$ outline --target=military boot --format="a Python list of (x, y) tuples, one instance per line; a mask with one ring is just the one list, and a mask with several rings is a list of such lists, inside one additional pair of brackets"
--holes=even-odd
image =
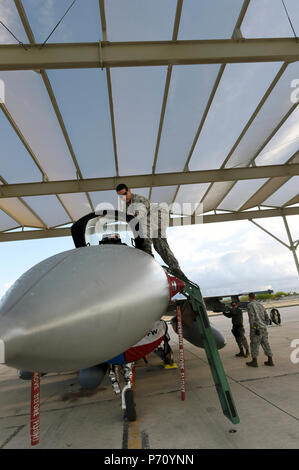
[(270, 366), (274, 366), (274, 364), (272, 358), (273, 357), (268, 356), (268, 361), (264, 362), (265, 365)]
[(247, 365), (251, 367), (258, 367), (257, 359), (256, 358), (252, 358), (252, 361), (250, 362), (246, 362), (246, 366)]
[(245, 353), (245, 357), (248, 358), (250, 354), (248, 349), (247, 351), (246, 349)]

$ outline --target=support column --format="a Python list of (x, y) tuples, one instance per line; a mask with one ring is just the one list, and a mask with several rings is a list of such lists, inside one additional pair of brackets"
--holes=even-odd
[(286, 217), (287, 216), (282, 216), (284, 221), (285, 226), (290, 244), (290, 249), (292, 252), (295, 262), (298, 274), (299, 277), (299, 263), (297, 254), (296, 249), (298, 247), (298, 243), (294, 242), (292, 239), (288, 223)]

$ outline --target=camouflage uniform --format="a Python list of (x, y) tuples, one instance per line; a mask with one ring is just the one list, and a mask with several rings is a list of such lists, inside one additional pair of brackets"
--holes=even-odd
[[(250, 340), (251, 354), (253, 359), (258, 357), (259, 351), (259, 346), (261, 345), (263, 349), (266, 356), (271, 357), (273, 356), (268, 340), (267, 324), (268, 316), (264, 308), (260, 303), (255, 300), (253, 300), (248, 303), (247, 307), (250, 327)], [(255, 334), (258, 330), (260, 334)]]
[(131, 193), (131, 201), (126, 204), (126, 211), (128, 215), (133, 215), (135, 218), (135, 223), (139, 223), (138, 231), (140, 237), (144, 239), (144, 251), (153, 256), (152, 249), (152, 244), (157, 252), (173, 272), (180, 277), (187, 279), (183, 272), (181, 270), (178, 262), (168, 244), (166, 237), (166, 231), (168, 224), (168, 210), (163, 205), (151, 204), (147, 198), (137, 194)]
[(249, 348), (247, 340), (245, 336), (245, 330), (243, 324), (243, 316), (242, 311), (241, 309), (237, 307), (238, 308), (232, 308), (226, 311), (226, 309), (223, 313), (227, 318), (231, 318), (232, 320), (232, 324), (233, 326), (231, 331), (235, 338), (238, 346), (240, 350), (240, 352), (243, 351), (243, 346), (245, 350), (249, 352)]

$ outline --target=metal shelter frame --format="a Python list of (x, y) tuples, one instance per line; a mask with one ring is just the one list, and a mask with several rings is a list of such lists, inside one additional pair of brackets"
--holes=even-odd
[[(203, 213), (203, 223), (239, 220), (249, 220), (285, 246), (292, 252), (299, 275), (299, 266), (297, 252), (299, 241), (292, 238), (286, 216), (299, 214), (299, 195), (296, 195), (281, 207), (267, 207), (262, 203), (285, 184), (290, 178), (299, 174), (299, 148), (284, 165), (255, 166), (255, 159), (298, 106), (298, 101), (293, 105), (270, 135), (265, 135), (265, 140), (246, 167), (225, 168), (226, 163), (251, 125), (289, 65), (299, 60), (299, 46), (296, 38), (245, 39), (242, 35), (241, 27), (251, 0), (244, 0), (242, 8), (234, 29), (231, 39), (179, 41), (178, 36), (183, 4), (183, 0), (177, 0), (176, 12), (171, 41), (127, 42), (110, 42), (107, 27), (104, 0), (99, 0), (99, 11), (101, 22), (103, 40), (95, 43), (83, 43), (37, 44), (21, 0), (13, 0), (28, 38), (28, 43), (16, 45), (0, 45), (0, 71), (32, 70), (41, 75), (43, 81), (76, 170), (77, 180), (51, 181), (42, 165), (4, 103), (0, 103), (0, 108), (34, 162), (41, 175), (41, 182), (35, 183), (9, 184), (0, 175), (0, 209), (19, 223), (17, 229), (0, 231), (0, 241), (7, 241), (67, 236), (71, 235), (69, 228), (64, 226), (75, 220), (59, 195), (69, 193), (85, 193), (92, 211), (94, 208), (88, 191), (102, 191), (116, 188), (117, 184), (125, 179), (132, 188), (150, 187), (149, 198), (154, 187), (176, 186), (173, 203), (182, 184), (209, 183), (209, 187), (199, 202), (204, 206), (206, 198), (216, 182), (232, 182), (231, 186), (214, 207)], [(47, 73), (47, 69), (68, 69), (71, 68), (101, 68), (106, 74), (114, 153), (115, 177), (87, 179), (83, 177), (70, 137)], [(151, 174), (141, 175), (120, 175), (118, 158), (112, 87), (110, 69), (114, 67), (149, 66), (162, 66), (167, 66), (167, 72)], [(189, 164), (194, 149), (204, 125), (227, 63), (282, 62), (283, 64), (221, 166), (217, 169), (198, 171), (189, 171)], [(174, 173), (156, 173), (156, 168), (173, 66), (183, 66), (187, 64), (222, 64), (212, 90), (206, 107), (186, 159), (183, 172)], [(24, 201), (25, 196), (54, 195), (62, 206), (69, 218), (64, 225), (50, 228), (43, 219)], [(239, 180), (267, 178), (266, 182), (242, 206), (238, 211), (220, 211), (216, 209)], [(289, 240), (289, 245), (283, 242), (258, 224), (253, 219), (282, 216)], [(1, 202), (8, 200), (15, 197), (24, 209), (29, 210), (40, 222), (41, 226), (26, 226), (18, 220), (18, 216), (2, 206)], [(198, 223), (194, 213), (189, 219), (170, 219), (170, 226), (180, 222), (184, 225)]]

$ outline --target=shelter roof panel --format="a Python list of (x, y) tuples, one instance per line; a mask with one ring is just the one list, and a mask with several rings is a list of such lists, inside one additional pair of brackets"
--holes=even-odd
[(78, 163), (80, 169), (84, 178), (88, 178), (112, 176), (116, 175), (109, 103), (109, 99), (108, 95), (106, 73), (99, 69), (80, 69), (76, 70), (61, 70), (49, 71), (48, 75), (61, 113)]
[(23, 183), (28, 182), (41, 181), (41, 173), (29, 154), (23, 144), (17, 136), (11, 125), (3, 113), (0, 111), (0, 125), (1, 145), (1, 159), (0, 175), (9, 183)]
[(38, 73), (27, 71), (13, 71), (11, 72), (0, 72), (0, 79), (4, 80), (5, 86), (5, 105), (12, 118), (42, 167), (47, 175), (49, 179), (57, 180), (62, 179), (72, 179), (76, 177), (76, 171), (56, 116), (51, 104), (49, 97), (41, 77)]
[(249, 208), (251, 208), (257, 205), (258, 204), (262, 204), (265, 199), (266, 199), (286, 182), (289, 178), (287, 177), (275, 177), (273, 178), (269, 178), (266, 183), (259, 188), (256, 193), (255, 193), (242, 205), (241, 210), (245, 210)]
[[(101, 31), (99, 9), (99, 4), (98, 0), (90, 0), (86, 1), (77, 1), (65, 17), (48, 41), (49, 43), (62, 42), (91, 42), (99, 40)], [(23, 0), (22, 2), (32, 30), (35, 36), (36, 42), (43, 43), (71, 4), (69, 0)]]
[[(278, 37), (291, 37), (293, 34), (285, 12), (281, 0), (251, 0), (246, 14), (242, 24), (242, 33), (244, 37), (253, 38)], [(288, 7), (290, 7), (289, 2), (288, 3)]]
[(66, 208), (74, 220), (77, 220), (88, 213), (93, 211), (90, 206), (89, 202), (85, 193), (70, 193), (68, 194), (63, 194), (59, 196), (63, 203)]
[(0, 208), (4, 210), (8, 214), (12, 216), (18, 223), (18, 225), (24, 226), (39, 227), (43, 228), (44, 226), (41, 220), (32, 213), (23, 203), (19, 198), (0, 198)]
[(220, 69), (220, 65), (214, 65), (174, 66), (172, 72), (160, 144), (157, 162), (155, 172), (183, 171), (183, 170), (195, 136), (209, 100), (213, 87)]
[(208, 115), (205, 124), (199, 137), (191, 158), (189, 166), (190, 170), (199, 170), (216, 168), (222, 165), (232, 148), (238, 138), (276, 75), (281, 65), (278, 63), (251, 63), (249, 64), (230, 64), (226, 66)]
[(155, 187), (152, 189), (151, 198), (151, 202), (156, 203), (162, 203), (171, 204), (174, 198), (176, 191), (176, 187), (174, 186), (166, 186), (162, 187)]
[(224, 197), (233, 186), (234, 182), (235, 181), (230, 181), (228, 182), (218, 182), (213, 184), (212, 189), (213, 190), (208, 191), (206, 195), (202, 198), (201, 203), (203, 204), (203, 208), (204, 212), (207, 212), (211, 210), (216, 209)]
[(183, 5), (178, 39), (184, 40), (199, 39), (223, 39), (230, 38), (234, 29), (236, 22), (238, 18), (243, 4), (243, 0), (226, 0), (224, 3), (223, 0), (184, 0)]
[(102, 191), (88, 192), (95, 210), (104, 210), (108, 205), (109, 210), (110, 208), (116, 210), (118, 209), (118, 197), (116, 192), (112, 190), (107, 190), (109, 191)]
[(233, 187), (228, 194), (220, 204), (217, 209), (236, 211), (239, 210), (246, 201), (268, 180), (266, 179), (258, 179), (256, 180), (248, 180), (238, 181)]
[(52, 195), (46, 196), (29, 196), (23, 198), (28, 205), (44, 220), (48, 227), (52, 227), (64, 224), (71, 222), (69, 217), (60, 203), (56, 196)]
[(176, 7), (176, 2), (172, 0), (150, 0), (132, 0), (128, 1), (120, 0), (109, 0), (105, 5), (107, 29), (107, 38), (111, 41), (140, 41), (167, 40), (171, 39)]
[(266, 141), (280, 124), (282, 120), (292, 109), (294, 105), (291, 100), (291, 95), (292, 91), (291, 84), (295, 76), (299, 76), (299, 61), (289, 65), (276, 85), (268, 98), (230, 158), (225, 167), (242, 166), (248, 165), (250, 161), (254, 158)]
[(282, 206), (298, 194), (299, 182), (299, 175), (291, 178), (280, 188), (272, 195), (264, 201), (263, 205), (276, 206)]
[(297, 107), (291, 114), (278, 131), (264, 148), (255, 160), (256, 165), (263, 165), (284, 164), (299, 148), (299, 107)]
[[(10, 0), (0, 0), (0, 15), (1, 21), (5, 24), (7, 28), (14, 32), (15, 36), (22, 42), (26, 42), (27, 40), (26, 34), (19, 16), (14, 2)], [(2, 26), (0, 24), (0, 44), (16, 44), (17, 40)]]
[(20, 224), (17, 222), (3, 211), (3, 210), (0, 209), (0, 231), (7, 230), (15, 228), (17, 228)]
[[(173, 206), (173, 213), (178, 214), (184, 214), (189, 215), (193, 214), (198, 207), (199, 203), (201, 199), (208, 187), (210, 183), (204, 183), (202, 184), (197, 184), (181, 185), (176, 196)], [(199, 207), (199, 211), (202, 212), (200, 209)]]
[(162, 102), (166, 75), (166, 67), (132, 67), (130, 68), (111, 69), (111, 74), (112, 90), (113, 98), (117, 148), (119, 164), (119, 173), (122, 175), (142, 174), (151, 173), (153, 163)]

